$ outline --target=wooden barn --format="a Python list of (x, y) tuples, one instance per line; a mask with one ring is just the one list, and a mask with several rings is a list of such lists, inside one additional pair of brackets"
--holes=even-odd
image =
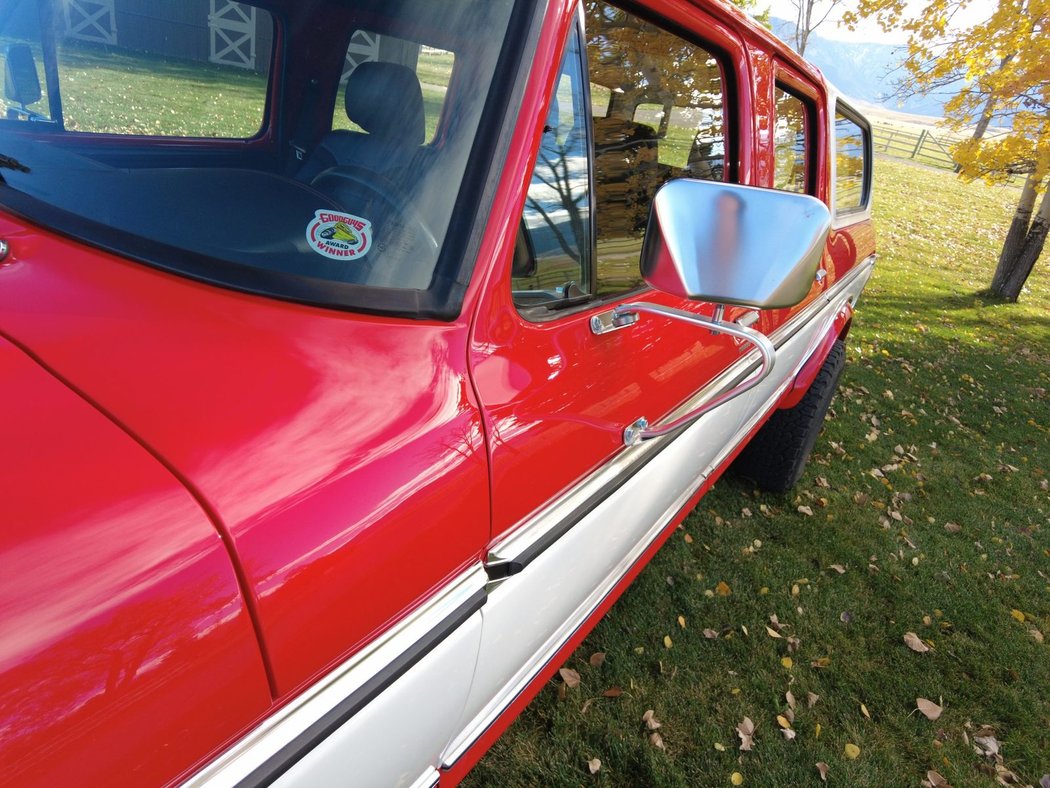
[(158, 3), (153, 0), (61, 0), (62, 22), (66, 38), (183, 59), (208, 62), (260, 71), (267, 71), (273, 40), (273, 24), (267, 12), (230, 0), (186, 0), (176, 3)]

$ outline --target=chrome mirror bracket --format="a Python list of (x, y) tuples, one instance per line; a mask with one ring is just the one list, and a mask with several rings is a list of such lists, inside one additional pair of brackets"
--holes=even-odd
[(704, 328), (716, 335), (722, 333), (744, 340), (753, 346), (760, 353), (760, 367), (757, 373), (738, 384), (724, 390), (696, 409), (662, 426), (652, 428), (647, 419), (641, 417), (623, 430), (623, 441), (625, 446), (632, 446), (644, 441), (663, 436), (682, 428), (724, 403), (750, 390), (763, 381), (773, 369), (775, 362), (775, 349), (771, 341), (764, 335), (748, 326), (724, 321), (724, 306), (717, 305), (713, 317), (709, 318), (661, 305), (635, 302), (623, 304), (613, 310), (612, 320), (628, 315), (636, 315), (641, 312), (660, 315)]

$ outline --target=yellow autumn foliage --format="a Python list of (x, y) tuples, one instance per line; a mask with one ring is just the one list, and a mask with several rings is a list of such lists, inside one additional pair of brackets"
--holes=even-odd
[(903, 85), (905, 91), (930, 92), (962, 79), (963, 87), (945, 104), (945, 117), (956, 131), (964, 132), (988, 114), (993, 126), (1006, 126), (1005, 131), (985, 134), (979, 140), (969, 139), (957, 145), (953, 153), (964, 177), (1001, 182), (1020, 172), (1040, 183), (1050, 172), (1050, 0), (1000, 0), (989, 18), (965, 28), (955, 24), (961, 12), (972, 4), (972, 0), (928, 0), (920, 5), (911, 5), (903, 0), (859, 0), (856, 13), (847, 15), (847, 23), (862, 17), (874, 18), (885, 29), (900, 29), (909, 33), (908, 54), (904, 65), (907, 75)]

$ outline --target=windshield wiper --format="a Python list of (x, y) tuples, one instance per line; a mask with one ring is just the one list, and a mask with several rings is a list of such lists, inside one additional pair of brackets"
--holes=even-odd
[[(29, 167), (15, 159), (6, 155), (0, 154), (0, 169), (9, 169), (24, 173), (28, 173), (31, 171)], [(7, 185), (6, 179), (0, 174), (0, 185)]]
[(9, 169), (25, 173), (29, 173), (31, 169), (14, 158), (1, 154), (0, 155), (0, 169)]

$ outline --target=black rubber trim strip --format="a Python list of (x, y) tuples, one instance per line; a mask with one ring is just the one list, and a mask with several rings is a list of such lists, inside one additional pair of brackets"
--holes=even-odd
[[(491, 580), (497, 580), (519, 573), (529, 564), (554, 544), (600, 504), (628, 481), (667, 447), (663, 447), (659, 450), (652, 452), (628, 466), (623, 473), (599, 488), (556, 526), (550, 529), (539, 539), (514, 558), (484, 567)], [(684, 426), (662, 438), (669, 445), (689, 424)]]
[(238, 788), (253, 788), (271, 785), (313, 749), (344, 724), (423, 658), (485, 604), (487, 592), (482, 588), (432, 630), (360, 687), (269, 758), (238, 784)]

